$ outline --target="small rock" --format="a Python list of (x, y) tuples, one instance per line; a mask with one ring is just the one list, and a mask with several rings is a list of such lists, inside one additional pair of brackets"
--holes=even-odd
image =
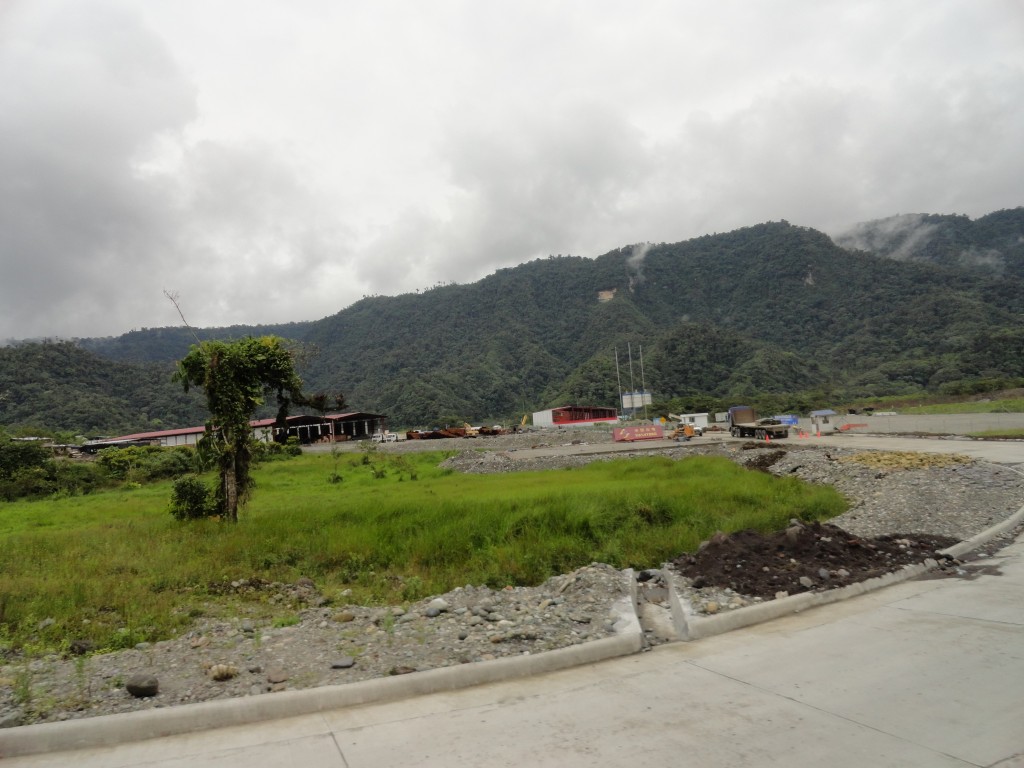
[(928, 568), (936, 568), (938, 565), (938, 561), (932, 558), (928, 558), (924, 560), (924, 565)]
[(157, 695), (159, 688), (158, 680), (155, 676), (144, 673), (138, 673), (129, 678), (125, 684), (126, 690), (133, 696), (137, 698), (151, 697)]
[(348, 623), (354, 621), (355, 617), (354, 613), (350, 611), (343, 611), (336, 613), (332, 618), (334, 622), (341, 623)]
[(352, 668), (355, 664), (355, 659), (350, 656), (345, 656), (331, 663), (331, 669), (347, 669)]
[(272, 684), (280, 684), (285, 682), (289, 679), (289, 675), (286, 671), (279, 667), (268, 669), (267, 674), (267, 680)]
[(440, 613), (448, 611), (450, 607), (449, 603), (444, 599), (439, 597), (430, 601), (428, 605), (428, 610), (435, 609)]
[(811, 588), (816, 584), (813, 580), (806, 576), (801, 576), (799, 579), (799, 583), (806, 588)]
[(775, 599), (780, 599), (787, 598), (789, 595), (788, 591), (777, 591), (775, 594)]
[(716, 614), (719, 610), (719, 604), (714, 601), (708, 601), (704, 606), (705, 612), (711, 614)]
[(17, 709), (11, 711), (0, 713), (0, 729), (17, 727), (23, 724), (24, 718), (24, 713)]
[(409, 674), (414, 672), (417, 670), (414, 667), (402, 665), (398, 665), (391, 668), (388, 672), (389, 675), (394, 676)]

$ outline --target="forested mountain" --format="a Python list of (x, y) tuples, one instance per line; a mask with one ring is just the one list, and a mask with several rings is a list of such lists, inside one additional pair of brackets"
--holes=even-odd
[[(549, 257), (497, 272), (474, 284), (441, 286), (422, 293), (364, 299), (330, 317), (311, 323), (204, 330), (210, 338), (273, 333), (297, 340), (315, 353), (300, 370), (310, 389), (344, 393), (351, 408), (388, 414), (392, 425), (423, 426), (447, 422), (507, 418), (531, 410), (569, 402), (615, 406), (617, 389), (614, 355), (617, 348), (624, 378), (627, 344), (631, 345), (637, 387), (641, 344), (645, 385), (657, 398), (752, 399), (766, 393), (787, 394), (792, 408), (834, 404), (844, 398), (966, 386), (977, 379), (1024, 377), (1024, 280), (1014, 276), (1020, 253), (1013, 249), (1023, 210), (998, 212), (976, 222), (948, 216), (959, 252), (1000, 247), (1001, 270), (979, 269), (933, 244), (929, 258), (902, 259), (842, 248), (822, 233), (780, 221), (678, 243), (623, 247), (597, 258)], [(153, 397), (144, 404), (128, 398), (124, 407), (171, 426), (202, 423), (167, 400), (157, 380), (168, 375), (167, 363), (184, 355), (193, 339), (186, 329), (148, 329), (113, 339), (79, 341), (97, 367), (103, 367), (93, 353), (139, 367), (155, 378), (132, 396), (143, 398), (151, 385)], [(0, 399), (0, 424), (22, 423), (34, 407), (36, 422), (70, 424), (50, 400), (33, 398), (29, 411), (14, 411)], [(69, 374), (53, 370), (48, 375), (55, 381)], [(0, 356), (0, 372), (11, 364)]]
[(67, 430), (92, 436), (164, 429), (203, 424), (207, 416), (201, 394), (195, 391), (185, 393), (181, 385), (172, 382), (173, 363), (128, 363), (108, 360), (81, 348), (71, 341), (23, 344), (0, 349), (0, 425), (44, 427), (55, 430)]
[(1024, 207), (994, 212), (974, 220), (962, 215), (907, 214), (859, 224), (834, 239), (844, 248), (863, 250), (892, 259), (922, 262), (938, 265), (961, 267), (986, 273), (1024, 279)]

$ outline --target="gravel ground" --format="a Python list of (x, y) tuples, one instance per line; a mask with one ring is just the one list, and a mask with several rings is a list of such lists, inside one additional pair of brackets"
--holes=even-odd
[[(628, 593), (627, 575), (603, 564), (593, 564), (535, 587), (498, 590), (469, 586), (405, 607), (372, 607), (326, 604), (311, 581), (294, 585), (235, 582), (231, 588), (239, 592), (269, 591), (277, 601), (293, 606), (300, 620), (294, 626), (272, 627), (243, 616), (229, 621), (201, 620), (183, 637), (116, 653), (64, 658), (52, 656), (0, 665), (0, 727), (83, 717), (346, 682), (565, 647), (612, 634), (612, 605)], [(835, 486), (853, 502), (850, 511), (830, 522), (858, 537), (918, 533), (965, 539), (1008, 517), (1024, 504), (1024, 478), (1014, 469), (970, 460), (914, 464), (903, 455), (889, 455), (873, 463), (851, 449), (811, 447), (795, 442), (754, 447), (736, 442), (717, 444), (697, 441), (654, 451), (677, 459), (695, 453), (721, 455), (762, 470)], [(558, 468), (642, 453), (579, 455), (578, 448), (612, 440), (606, 430), (547, 430), (509, 436), (453, 441), (409, 441), (381, 448), (388, 451), (462, 449), (448, 464), (465, 473)], [(697, 613), (734, 609), (761, 600), (716, 586), (696, 589), (685, 579), (678, 590)], [(516, 457), (523, 449), (564, 445), (563, 454), (541, 458)], [(644, 591), (653, 606), (664, 602), (664, 589), (644, 573)], [(650, 643), (673, 639), (656, 619), (644, 624)], [(128, 691), (153, 680), (157, 680), (157, 695), (138, 698)]]

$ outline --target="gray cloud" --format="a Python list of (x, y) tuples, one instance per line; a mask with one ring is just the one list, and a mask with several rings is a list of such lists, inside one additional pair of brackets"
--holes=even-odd
[(593, 256), (629, 243), (673, 241), (781, 218), (836, 234), (853, 222), (913, 213), (983, 213), (1024, 203), (1024, 28), (1015, 4), (992, 0), (969, 4), (940, 0), (909, 19), (898, 4), (866, 1), (834, 9), (799, 0), (762, 8), (728, 1), (696, 10), (657, 0), (634, 9), (601, 0), (580, 7), (529, 0), (503, 10), (452, 0), (389, 7), (309, 0), (289, 6), (183, 0), (32, 0), (0, 9), (0, 338), (110, 334), (179, 321), (161, 291), (177, 291), (191, 323), (209, 325), (313, 319), (334, 313), (363, 294), (413, 291), (443, 281), (471, 281), (499, 268), (556, 252)]
[(0, 232), (0, 302), (3, 306), (0, 335), (76, 334), (78, 328), (96, 329), (104, 315), (117, 317), (119, 305), (137, 302), (131, 291), (147, 268), (147, 253), (170, 224), (160, 192), (138, 182), (136, 164), (162, 132), (178, 130), (195, 115), (195, 94), (155, 37), (129, 15), (105, 6), (76, 5), (49, 12), (44, 6), (31, 6), (32, 15), (24, 21), (30, 35), (0, 44)]

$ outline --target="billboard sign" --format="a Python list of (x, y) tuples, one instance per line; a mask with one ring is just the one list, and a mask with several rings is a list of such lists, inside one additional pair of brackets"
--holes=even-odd
[(617, 442), (632, 442), (642, 440), (659, 440), (664, 439), (664, 431), (662, 427), (658, 425), (617, 428), (613, 429), (613, 439)]

